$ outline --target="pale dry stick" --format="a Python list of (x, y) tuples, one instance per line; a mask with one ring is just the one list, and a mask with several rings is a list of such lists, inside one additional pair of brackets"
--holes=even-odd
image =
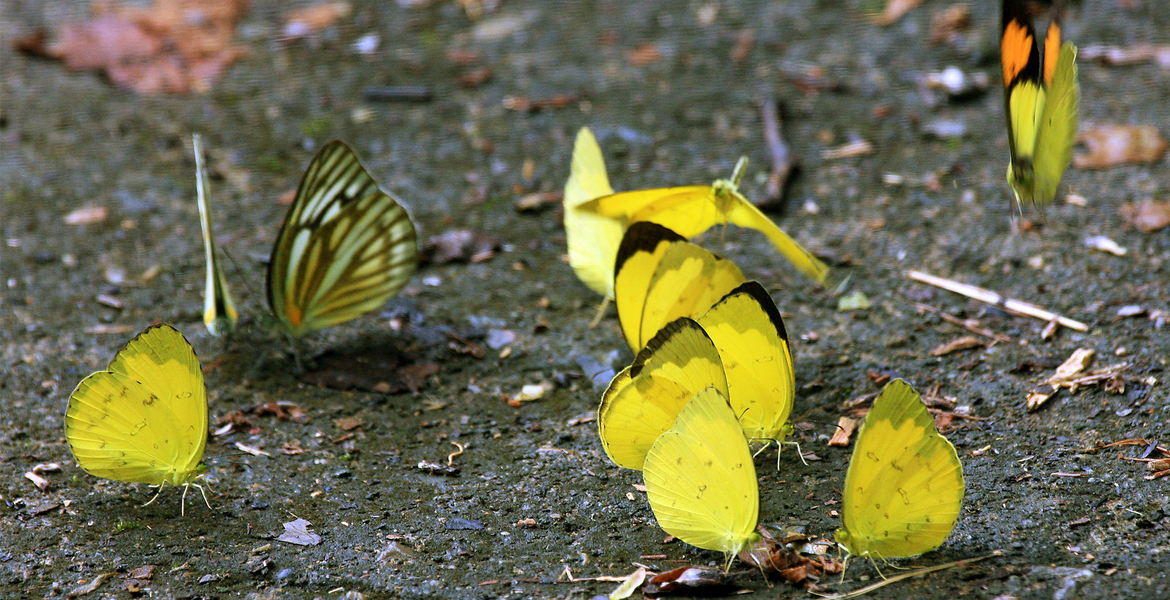
[(1035, 318), (1048, 322), (1055, 321), (1062, 326), (1075, 330), (1084, 332), (1088, 330), (1087, 325), (1078, 321), (1058, 315), (1028, 302), (1007, 298), (995, 292), (974, 286), (934, 276), (918, 271), (907, 271), (906, 276), (910, 279), (931, 285), (990, 304), (996, 305), (1013, 314)]
[(813, 592), (813, 595), (833, 600), (859, 597), (896, 582), (915, 577), (920, 577), (932, 573), (956, 567), (963, 566), (995, 557), (1003, 556), (1003, 551), (997, 550), (990, 554), (974, 558), (957, 561), (904, 573), (884, 579), (874, 584), (842, 594), (824, 595)]

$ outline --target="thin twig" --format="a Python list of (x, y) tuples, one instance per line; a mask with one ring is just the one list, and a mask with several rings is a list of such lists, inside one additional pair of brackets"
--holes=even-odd
[(777, 105), (777, 100), (774, 95), (765, 93), (760, 97), (759, 102), (763, 124), (763, 132), (766, 145), (772, 165), (772, 172), (769, 178), (766, 189), (766, 204), (780, 203), (783, 199), (789, 178), (797, 165), (797, 161), (784, 140), (782, 133), (783, 123)]
[(835, 600), (858, 597), (899, 581), (915, 577), (920, 577), (935, 572), (970, 564), (995, 557), (1003, 556), (1003, 551), (997, 550), (990, 554), (974, 558), (957, 561), (904, 573), (886, 578), (876, 583), (850, 592), (831, 595), (813, 594), (824, 598)]
[(942, 311), (940, 309), (924, 303), (916, 303), (916, 308), (935, 314), (945, 321), (957, 325), (977, 334), (988, 338), (996, 342), (1003, 343), (1011, 343), (1012, 339), (1008, 336), (975, 325), (968, 320), (960, 319)]
[(1062, 326), (1082, 332), (1087, 331), (1088, 327), (1083, 323), (1056, 314), (1030, 303), (1005, 297), (989, 290), (916, 271), (907, 271), (906, 276), (910, 279), (931, 285), (990, 304), (998, 306), (1010, 313), (1035, 318), (1048, 322), (1055, 321)]

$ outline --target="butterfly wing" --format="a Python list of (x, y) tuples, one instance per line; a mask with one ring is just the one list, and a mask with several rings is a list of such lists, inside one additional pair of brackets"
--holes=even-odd
[(207, 174), (204, 167), (200, 136), (196, 133), (193, 137), (193, 143), (197, 173), (197, 200), (205, 252), (206, 274), (204, 313), (204, 322), (209, 332), (216, 336), (225, 336), (233, 330), (238, 320), (238, 314), (233, 302), (222, 270), (218, 261), (214, 240), (214, 231), (208, 196)]
[(407, 212), (392, 196), (380, 189), (349, 147), (339, 140), (323, 146), (307, 169), (274, 246), (268, 270), (268, 299), (273, 314), (293, 336), (347, 321), (378, 309), (407, 283), (417, 267), (418, 252), (415, 228)]
[(640, 470), (649, 449), (660, 435), (671, 427), (681, 410), (695, 393), (708, 387), (714, 387), (726, 397), (727, 383), (717, 350), (707, 335), (694, 320), (681, 318), (669, 324), (639, 352), (631, 366), (616, 376), (604, 394), (598, 412), (599, 435), (607, 455), (620, 467)]
[(751, 440), (783, 440), (789, 428), (788, 421), (793, 406), (795, 386), (793, 362), (784, 325), (777, 307), (763, 287), (757, 281), (748, 281), (734, 288), (697, 321), (718, 349), (726, 373), (730, 403), (742, 426), (745, 436)]
[[(743, 274), (735, 264), (681, 238), (661, 239), (652, 252), (635, 253), (619, 267), (615, 287), (619, 319), (631, 349), (638, 351), (667, 323), (681, 317), (699, 317), (725, 294), (744, 280)], [(639, 228), (644, 224), (636, 223), (631, 229)], [(670, 231), (660, 227), (657, 231)]]
[(1005, 96), (1005, 110), (1008, 130), (1010, 157), (1008, 180), (1019, 204), (1023, 200), (1032, 201), (1034, 187), (1033, 160), (1037, 139), (1039, 118), (1043, 110), (1045, 94), (1042, 78), (1043, 70), (1036, 34), (1029, 10), (1023, 0), (1003, 0), (1003, 30), (1001, 42), (1001, 58)]
[(104, 478), (139, 483), (184, 485), (197, 476), (207, 437), (207, 403), (202, 371), (192, 348), (179, 332), (168, 325), (158, 325), (148, 329), (128, 343), (116, 356), (108, 370), (94, 373), (82, 380), (71, 395), (66, 415), (66, 436), (70, 447), (80, 466), (89, 473)]
[(733, 557), (756, 539), (755, 529), (758, 521), (759, 495), (752, 455), (735, 414), (723, 395), (714, 388), (706, 388), (693, 396), (679, 414), (673, 426), (656, 440), (646, 455), (643, 473), (648, 499), (659, 525), (668, 533), (693, 546), (723, 552)]
[[(1059, 45), (1059, 32), (1056, 37), (1059, 53), (1051, 42), (1045, 45), (1057, 57), (1039, 123), (1034, 160), (1035, 193), (1032, 201), (1043, 204), (1050, 203), (1054, 199), (1057, 187), (1072, 158), (1074, 142), (1078, 127), (1079, 87), (1077, 82), (1076, 47), (1068, 42)], [(1054, 22), (1050, 27), (1049, 38), (1053, 37), (1053, 31), (1060, 31)]]
[(564, 223), (569, 261), (579, 279), (591, 289), (608, 298), (613, 296), (615, 256), (625, 229), (624, 223), (583, 209), (582, 205), (593, 199), (614, 193), (609, 183), (602, 154), (594, 136), (588, 128), (582, 128), (578, 133), (574, 147), (570, 176), (566, 184), (563, 200), (564, 212)]
[(829, 269), (827, 265), (818, 259), (809, 251), (789, 236), (753, 204), (737, 192), (733, 195), (734, 201), (730, 202), (727, 211), (727, 221), (739, 226), (754, 229), (764, 234), (785, 259), (804, 275), (818, 283), (825, 283)]
[(666, 228), (652, 222), (639, 222), (631, 225), (625, 232), (615, 260), (614, 296), (619, 320), (623, 333), (631, 349), (635, 352), (641, 349), (643, 340), (641, 335), (642, 315), (651, 281), (662, 256), (673, 243), (685, 242), (685, 238)]
[(936, 430), (933, 420), (919, 396), (909, 384), (899, 379), (888, 384), (876, 400), (859, 433), (846, 478), (843, 507), (843, 527), (837, 531), (837, 539), (854, 555), (889, 558), (913, 556), (935, 549), (944, 542), (952, 530), (958, 515), (965, 487), (961, 464), (953, 445)]

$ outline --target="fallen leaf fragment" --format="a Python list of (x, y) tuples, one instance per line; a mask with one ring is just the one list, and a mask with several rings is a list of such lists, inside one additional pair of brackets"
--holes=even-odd
[(958, 338), (949, 342), (944, 343), (936, 347), (929, 351), (930, 356), (943, 356), (955, 352), (973, 348), (982, 347), (986, 345), (984, 341), (978, 337), (969, 335)]
[(493, 236), (476, 231), (461, 229), (451, 229), (429, 239), (421, 248), (421, 264), (444, 264), (452, 262), (465, 261), (476, 263), (485, 261), (493, 257), (501, 245), (499, 239)]
[(858, 420), (845, 416), (841, 416), (838, 421), (836, 430), (828, 443), (829, 446), (842, 447), (847, 447), (852, 434), (857, 426)]
[(89, 594), (95, 591), (105, 582), (112, 578), (115, 574), (111, 573), (103, 573), (96, 576), (89, 582), (75, 587), (66, 594), (66, 598), (70, 599), (75, 598)]
[(1122, 204), (1119, 211), (1123, 219), (1143, 233), (1149, 234), (1164, 228), (1170, 225), (1170, 201), (1156, 201), (1148, 199), (1142, 201), (1135, 206), (1128, 202)]
[(101, 206), (91, 206), (77, 209), (67, 214), (64, 218), (65, 224), (72, 225), (85, 225), (101, 223), (107, 220), (108, 216), (108, 208)]
[(862, 291), (856, 291), (840, 297), (838, 301), (837, 310), (840, 312), (859, 310), (865, 310), (869, 309), (871, 305), (867, 296)]
[(1093, 236), (1086, 239), (1085, 243), (1089, 248), (1103, 252), (1109, 253), (1118, 256), (1125, 256), (1128, 250), (1109, 238), (1104, 236)]
[(640, 66), (659, 61), (662, 55), (657, 45), (652, 42), (646, 42), (626, 53), (626, 58), (628, 63), (633, 66)]
[(1170, 145), (1155, 126), (1149, 125), (1136, 126), (1132, 125), (1102, 125), (1082, 132), (1077, 138), (1088, 147), (1089, 152), (1074, 154), (1073, 163), (1077, 169), (1096, 169), (1107, 168), (1127, 163), (1151, 163), (1160, 160)]
[(1095, 351), (1091, 349), (1082, 348), (1073, 352), (1040, 387), (1027, 394), (1027, 406), (1029, 410), (1036, 410), (1063, 388), (1074, 394), (1080, 387), (1102, 384), (1105, 390), (1115, 393), (1124, 393), (1125, 382), (1120, 373), (1130, 366), (1124, 362), (1096, 370), (1085, 372), (1092, 361)]
[(167, 93), (206, 92), (224, 69), (243, 55), (244, 51), (234, 45), (235, 25), (243, 16), (247, 0), (159, 0), (149, 8), (101, 4), (102, 12), (88, 22), (62, 24), (51, 41), (48, 33), (38, 32), (16, 41), (16, 48), (27, 53), (61, 60), (70, 70), (101, 70), (115, 85), (141, 93)]
[(825, 160), (833, 160), (871, 154), (874, 150), (872, 144), (865, 140), (859, 139), (831, 149), (826, 149), (821, 151), (821, 157)]
[(911, 10), (921, 4), (924, 0), (888, 0), (882, 12), (874, 17), (873, 20), (876, 24), (883, 26), (887, 26), (894, 23)]
[(640, 567), (625, 578), (620, 585), (616, 588), (607, 596), (608, 600), (624, 600), (629, 597), (642, 585), (646, 578), (647, 572), (646, 567)]
[(277, 539), (281, 541), (297, 545), (305, 546), (316, 545), (320, 543), (321, 539), (320, 535), (310, 532), (309, 529), (311, 523), (302, 517), (297, 519), (283, 524), (285, 531)]
[(1123, 47), (1094, 44), (1080, 47), (1078, 51), (1078, 59), (1084, 61), (1096, 60), (1108, 66), (1124, 66), (1153, 61), (1163, 68), (1170, 67), (1170, 45), (1159, 45), (1143, 44), (1127, 47)]
[(298, 38), (305, 37), (334, 25), (338, 21), (349, 16), (352, 12), (352, 7), (350, 3), (345, 1), (329, 1), (291, 10), (285, 14), (285, 22), (283, 33), (287, 38)]

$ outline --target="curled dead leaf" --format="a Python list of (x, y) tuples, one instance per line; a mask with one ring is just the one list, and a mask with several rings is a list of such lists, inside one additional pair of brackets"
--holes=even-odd
[(1154, 125), (1102, 125), (1082, 132), (1077, 139), (1088, 147), (1089, 152), (1074, 154), (1073, 163), (1077, 169), (1094, 169), (1107, 168), (1127, 163), (1151, 163), (1160, 160), (1170, 145)]

